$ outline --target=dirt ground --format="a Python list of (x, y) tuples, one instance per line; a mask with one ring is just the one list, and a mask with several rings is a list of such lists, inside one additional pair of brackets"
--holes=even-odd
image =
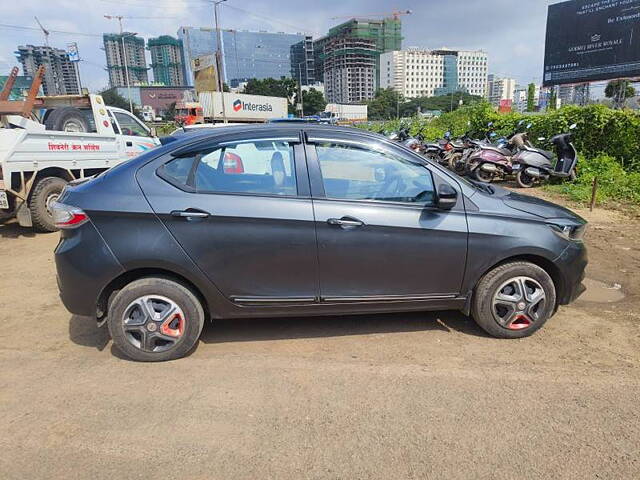
[(164, 364), (143, 364), (127, 361), (112, 347), (105, 329), (97, 329), (92, 320), (69, 315), (58, 300), (52, 254), (58, 234), (35, 235), (12, 224), (0, 226), (0, 365), (0, 477), (4, 479), (117, 479), (140, 478), (244, 479), (555, 478), (640, 479), (640, 223), (615, 211), (578, 211), (592, 223), (586, 239), (590, 249), (589, 289), (578, 303), (561, 309), (544, 329), (529, 339), (510, 341), (488, 338), (472, 321), (457, 313), (428, 313), (346, 317), (221, 321), (206, 327), (199, 348), (188, 358)]

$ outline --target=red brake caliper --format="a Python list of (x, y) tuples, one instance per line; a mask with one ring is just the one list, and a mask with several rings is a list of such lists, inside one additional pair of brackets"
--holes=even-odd
[(508, 328), (513, 330), (517, 330), (526, 328), (530, 326), (531, 322), (527, 316), (523, 315), (518, 315), (514, 320), (509, 326)]
[[(170, 336), (175, 337), (179, 337), (183, 334), (184, 330), (185, 321), (179, 313), (177, 313), (164, 321), (160, 329), (161, 333)], [(177, 318), (177, 324), (175, 328), (171, 328), (170, 324), (174, 324)]]

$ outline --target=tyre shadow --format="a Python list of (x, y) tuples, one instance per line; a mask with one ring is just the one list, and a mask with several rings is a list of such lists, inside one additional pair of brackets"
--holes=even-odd
[(9, 223), (4, 223), (0, 222), (0, 238), (9, 238), (14, 239), (24, 237), (31, 238), (36, 236), (36, 234), (32, 228), (28, 227), (21, 227), (17, 222), (9, 221)]

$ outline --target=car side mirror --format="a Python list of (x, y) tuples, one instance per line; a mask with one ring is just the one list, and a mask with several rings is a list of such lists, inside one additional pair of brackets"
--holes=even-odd
[(451, 185), (444, 183), (439, 185), (438, 189), (437, 204), (438, 208), (445, 210), (449, 210), (455, 206), (457, 202), (458, 193)]

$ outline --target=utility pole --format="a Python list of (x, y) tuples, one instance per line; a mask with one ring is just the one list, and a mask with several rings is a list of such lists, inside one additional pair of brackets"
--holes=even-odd
[(225, 100), (224, 96), (223, 85), (223, 81), (222, 74), (223, 70), (222, 65), (221, 34), (218, 18), (218, 5), (226, 1), (227, 0), (214, 0), (214, 15), (217, 38), (216, 60), (216, 64), (218, 81), (218, 86), (221, 96), (223, 120), (224, 123), (228, 123), (226, 112)]
[[(125, 76), (128, 96), (129, 101), (130, 111), (133, 115), (134, 109), (133, 111), (132, 99), (128, 69), (127, 56), (123, 30), (122, 23), (123, 16), (119, 15), (114, 16), (108, 15), (104, 15), (105, 18), (110, 19), (117, 19), (119, 23), (119, 28), (122, 44), (123, 56), (125, 72)], [(129, 35), (136, 35), (134, 33)]]
[(304, 116), (303, 98), (302, 83), (302, 73), (301, 75), (302, 69), (301, 67), (303, 63), (304, 64), (306, 65), (306, 60), (305, 62), (301, 62), (298, 64), (299, 74), (299, 82), (300, 102), (301, 118), (305, 117)]

